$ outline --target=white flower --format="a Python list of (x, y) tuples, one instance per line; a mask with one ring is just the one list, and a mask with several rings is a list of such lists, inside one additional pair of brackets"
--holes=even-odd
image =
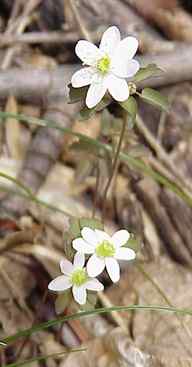
[(78, 238), (73, 240), (72, 244), (74, 249), (80, 253), (89, 254), (93, 255), (89, 259), (87, 263), (87, 271), (89, 276), (94, 277), (98, 275), (103, 271), (105, 267), (110, 277), (113, 282), (117, 282), (120, 277), (120, 268), (117, 260), (133, 260), (136, 255), (134, 251), (129, 248), (123, 247), (127, 242), (130, 236), (128, 231), (124, 230), (120, 230), (114, 233), (112, 237), (105, 232), (97, 229), (93, 230), (87, 227), (84, 227), (81, 232), (82, 238)]
[(59, 276), (50, 282), (47, 289), (58, 292), (62, 292), (72, 287), (72, 293), (74, 298), (76, 302), (82, 305), (86, 303), (87, 295), (87, 290), (96, 291), (102, 291), (104, 288), (103, 284), (98, 281), (98, 280), (93, 278), (89, 278), (86, 269), (84, 268), (85, 260), (85, 255), (82, 253), (76, 253), (74, 257), (74, 262), (73, 264), (66, 259), (61, 260), (60, 267), (61, 271), (64, 275)]
[(87, 41), (83, 40), (78, 41), (75, 50), (76, 53), (86, 67), (76, 72), (72, 77), (72, 87), (77, 88), (90, 85), (86, 98), (86, 104), (88, 108), (92, 108), (98, 104), (104, 96), (107, 90), (116, 101), (124, 101), (128, 99), (129, 95), (129, 89), (125, 78), (130, 78), (134, 76), (139, 69), (139, 62), (133, 59), (138, 47), (138, 42), (136, 38), (130, 36), (122, 40), (120, 37), (120, 31), (116, 26), (112, 26), (105, 31), (102, 37), (99, 48), (95, 45)]

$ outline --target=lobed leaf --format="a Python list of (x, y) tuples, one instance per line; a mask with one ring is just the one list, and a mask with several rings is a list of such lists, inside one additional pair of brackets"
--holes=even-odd
[(151, 104), (165, 111), (168, 111), (169, 105), (169, 103), (166, 97), (156, 90), (155, 90), (151, 88), (145, 88), (142, 90), (142, 94), (141, 92), (140, 97), (150, 104)]

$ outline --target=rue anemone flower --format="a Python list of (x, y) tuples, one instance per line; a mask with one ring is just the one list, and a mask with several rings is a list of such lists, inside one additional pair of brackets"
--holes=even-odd
[(78, 304), (83, 305), (86, 303), (87, 297), (87, 290), (94, 291), (98, 292), (103, 290), (104, 288), (103, 284), (97, 279), (91, 278), (88, 276), (85, 266), (84, 268), (85, 262), (85, 255), (82, 253), (75, 253), (74, 260), (73, 264), (66, 259), (61, 260), (60, 264), (60, 268), (63, 275), (59, 276), (50, 282), (48, 286), (49, 290), (57, 292), (63, 292), (68, 289), (72, 288), (72, 293), (75, 300)]
[(126, 78), (130, 79), (136, 74), (140, 67), (138, 61), (132, 58), (135, 56), (138, 46), (138, 41), (135, 37), (129, 36), (121, 40), (120, 31), (116, 26), (111, 26), (103, 34), (99, 47), (86, 40), (79, 40), (75, 48), (76, 55), (80, 58), (85, 67), (76, 72), (72, 77), (71, 83), (74, 88), (84, 87), (90, 85), (87, 93), (85, 102), (88, 108), (92, 108), (98, 104), (102, 99), (107, 91), (108, 91), (114, 100), (121, 102), (127, 100), (129, 96), (129, 90)]
[(72, 243), (73, 247), (77, 252), (91, 255), (87, 263), (87, 272), (90, 277), (95, 277), (102, 273), (105, 268), (105, 266), (110, 278), (113, 282), (117, 282), (120, 277), (120, 268), (118, 260), (133, 260), (136, 256), (135, 251), (127, 247), (123, 247), (127, 242), (130, 236), (129, 232), (123, 229), (116, 232), (111, 236), (104, 231), (96, 229), (94, 230), (88, 227), (84, 227), (81, 231), (81, 237), (74, 239)]

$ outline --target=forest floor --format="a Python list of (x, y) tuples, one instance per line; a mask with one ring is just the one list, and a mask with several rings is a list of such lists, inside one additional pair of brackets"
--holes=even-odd
[[(0, 275), (0, 340), (17, 332), (56, 318), (55, 297), (47, 288), (49, 281), (59, 274), (59, 262), (66, 251), (65, 233), (69, 228), (71, 217), (96, 218), (101, 220), (103, 193), (111, 168), (110, 153), (82, 143), (78, 133), (96, 141), (116, 147), (121, 120), (117, 106), (114, 102), (107, 110), (98, 112), (83, 122), (78, 119), (78, 104), (68, 104), (68, 85), (79, 62), (74, 52), (75, 43), (86, 33), (97, 45), (104, 30), (110, 25), (118, 26), (123, 37), (133, 34), (139, 41), (139, 57), (142, 64), (156, 64), (165, 71), (158, 77), (149, 78), (144, 84), (154, 87), (167, 97), (170, 105), (169, 112), (165, 112), (138, 100), (139, 112), (133, 129), (127, 128), (123, 150), (129, 158), (120, 162), (113, 187), (107, 198), (105, 228), (111, 233), (120, 228), (126, 228), (138, 238), (141, 245), (136, 261), (128, 265), (122, 261), (121, 278), (118, 284), (111, 285), (106, 274), (101, 278), (106, 286), (105, 291), (99, 294), (98, 307), (138, 305), (156, 305), (165, 307), (190, 308), (192, 303), (191, 283), (192, 241), (192, 27), (192, 10), (191, 1), (161, 0), (94, 0), (68, 0), (1, 0), (0, 11)], [(15, 366), (25, 360), (39, 356), (53, 355), (42, 362), (36, 359), (32, 366), (63, 367), (83, 366), (100, 367), (124, 366), (129, 367), (192, 366), (191, 340), (192, 336), (192, 316), (160, 312), (136, 310), (132, 311), (72, 319), (16, 340), (12, 343), (0, 346), (0, 366)], [(78, 310), (72, 305), (59, 315), (68, 316)], [(70, 349), (82, 347), (87, 351), (62, 354)], [(46, 121), (53, 121), (60, 129), (45, 126)]]

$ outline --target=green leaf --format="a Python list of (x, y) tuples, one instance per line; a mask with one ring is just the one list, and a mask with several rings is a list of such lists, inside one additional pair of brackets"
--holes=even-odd
[(169, 105), (169, 103), (166, 97), (157, 91), (151, 88), (145, 88), (142, 90), (142, 94), (141, 92), (140, 97), (150, 104), (151, 104), (160, 108), (165, 111), (168, 111)]
[(73, 88), (71, 83), (68, 85), (69, 89), (69, 99), (70, 99), (69, 103), (75, 103), (80, 101), (85, 100), (88, 88), (89, 87)]
[(91, 108), (91, 109), (86, 106), (83, 107), (78, 114), (77, 117), (78, 120), (81, 121), (87, 120), (93, 116), (96, 112), (100, 112), (101, 111), (106, 107), (108, 106), (111, 101), (111, 98), (107, 95), (105, 95), (101, 101), (93, 108)]
[(112, 100), (110, 96), (106, 94), (101, 101), (97, 104), (95, 108), (97, 112), (101, 111), (110, 104)]
[(96, 113), (96, 109), (94, 108), (90, 109), (86, 106), (84, 106), (79, 112), (77, 115), (77, 119), (80, 121), (88, 120), (89, 119)]
[(131, 235), (126, 245), (125, 246), (125, 247), (130, 248), (136, 252), (136, 253), (140, 251), (141, 247), (141, 239), (140, 239), (136, 236), (132, 234)]
[(75, 253), (75, 251), (72, 246), (72, 242), (74, 238), (80, 237), (81, 233), (80, 232), (80, 228), (79, 219), (72, 217), (71, 217), (69, 221), (69, 230), (65, 232), (64, 232), (63, 236), (64, 246), (64, 253), (66, 257), (69, 261), (72, 261)]
[(82, 229), (84, 227), (88, 227), (92, 229), (98, 229), (103, 230), (103, 225), (100, 220), (93, 218), (95, 219), (91, 218), (82, 218), (79, 220), (80, 224), (80, 228)]
[(155, 64), (150, 64), (147, 66), (139, 69), (139, 70), (135, 75), (133, 80), (136, 82), (139, 82), (148, 78), (152, 77), (152, 76), (161, 74), (164, 71)]
[(72, 246), (72, 242), (75, 238), (80, 237), (81, 237), (81, 229), (84, 227), (89, 227), (93, 229), (99, 229), (103, 230), (103, 225), (98, 219), (86, 218), (82, 218), (78, 219), (73, 217), (74, 218), (70, 218), (69, 224), (70, 222), (69, 230), (65, 232), (64, 232), (63, 236), (64, 244), (64, 251), (65, 255), (69, 261), (72, 261), (75, 253), (75, 251)]
[(69, 220), (70, 226), (69, 231), (73, 239), (79, 236), (80, 236), (80, 222), (78, 218), (70, 218), (70, 222)]
[[(130, 96), (126, 101), (122, 102), (120, 102), (121, 107), (125, 110), (127, 111), (131, 118), (131, 126), (128, 127), (132, 127), (133, 126), (135, 121), (138, 108), (136, 100), (133, 96)], [(130, 125), (130, 120), (129, 123)]]

